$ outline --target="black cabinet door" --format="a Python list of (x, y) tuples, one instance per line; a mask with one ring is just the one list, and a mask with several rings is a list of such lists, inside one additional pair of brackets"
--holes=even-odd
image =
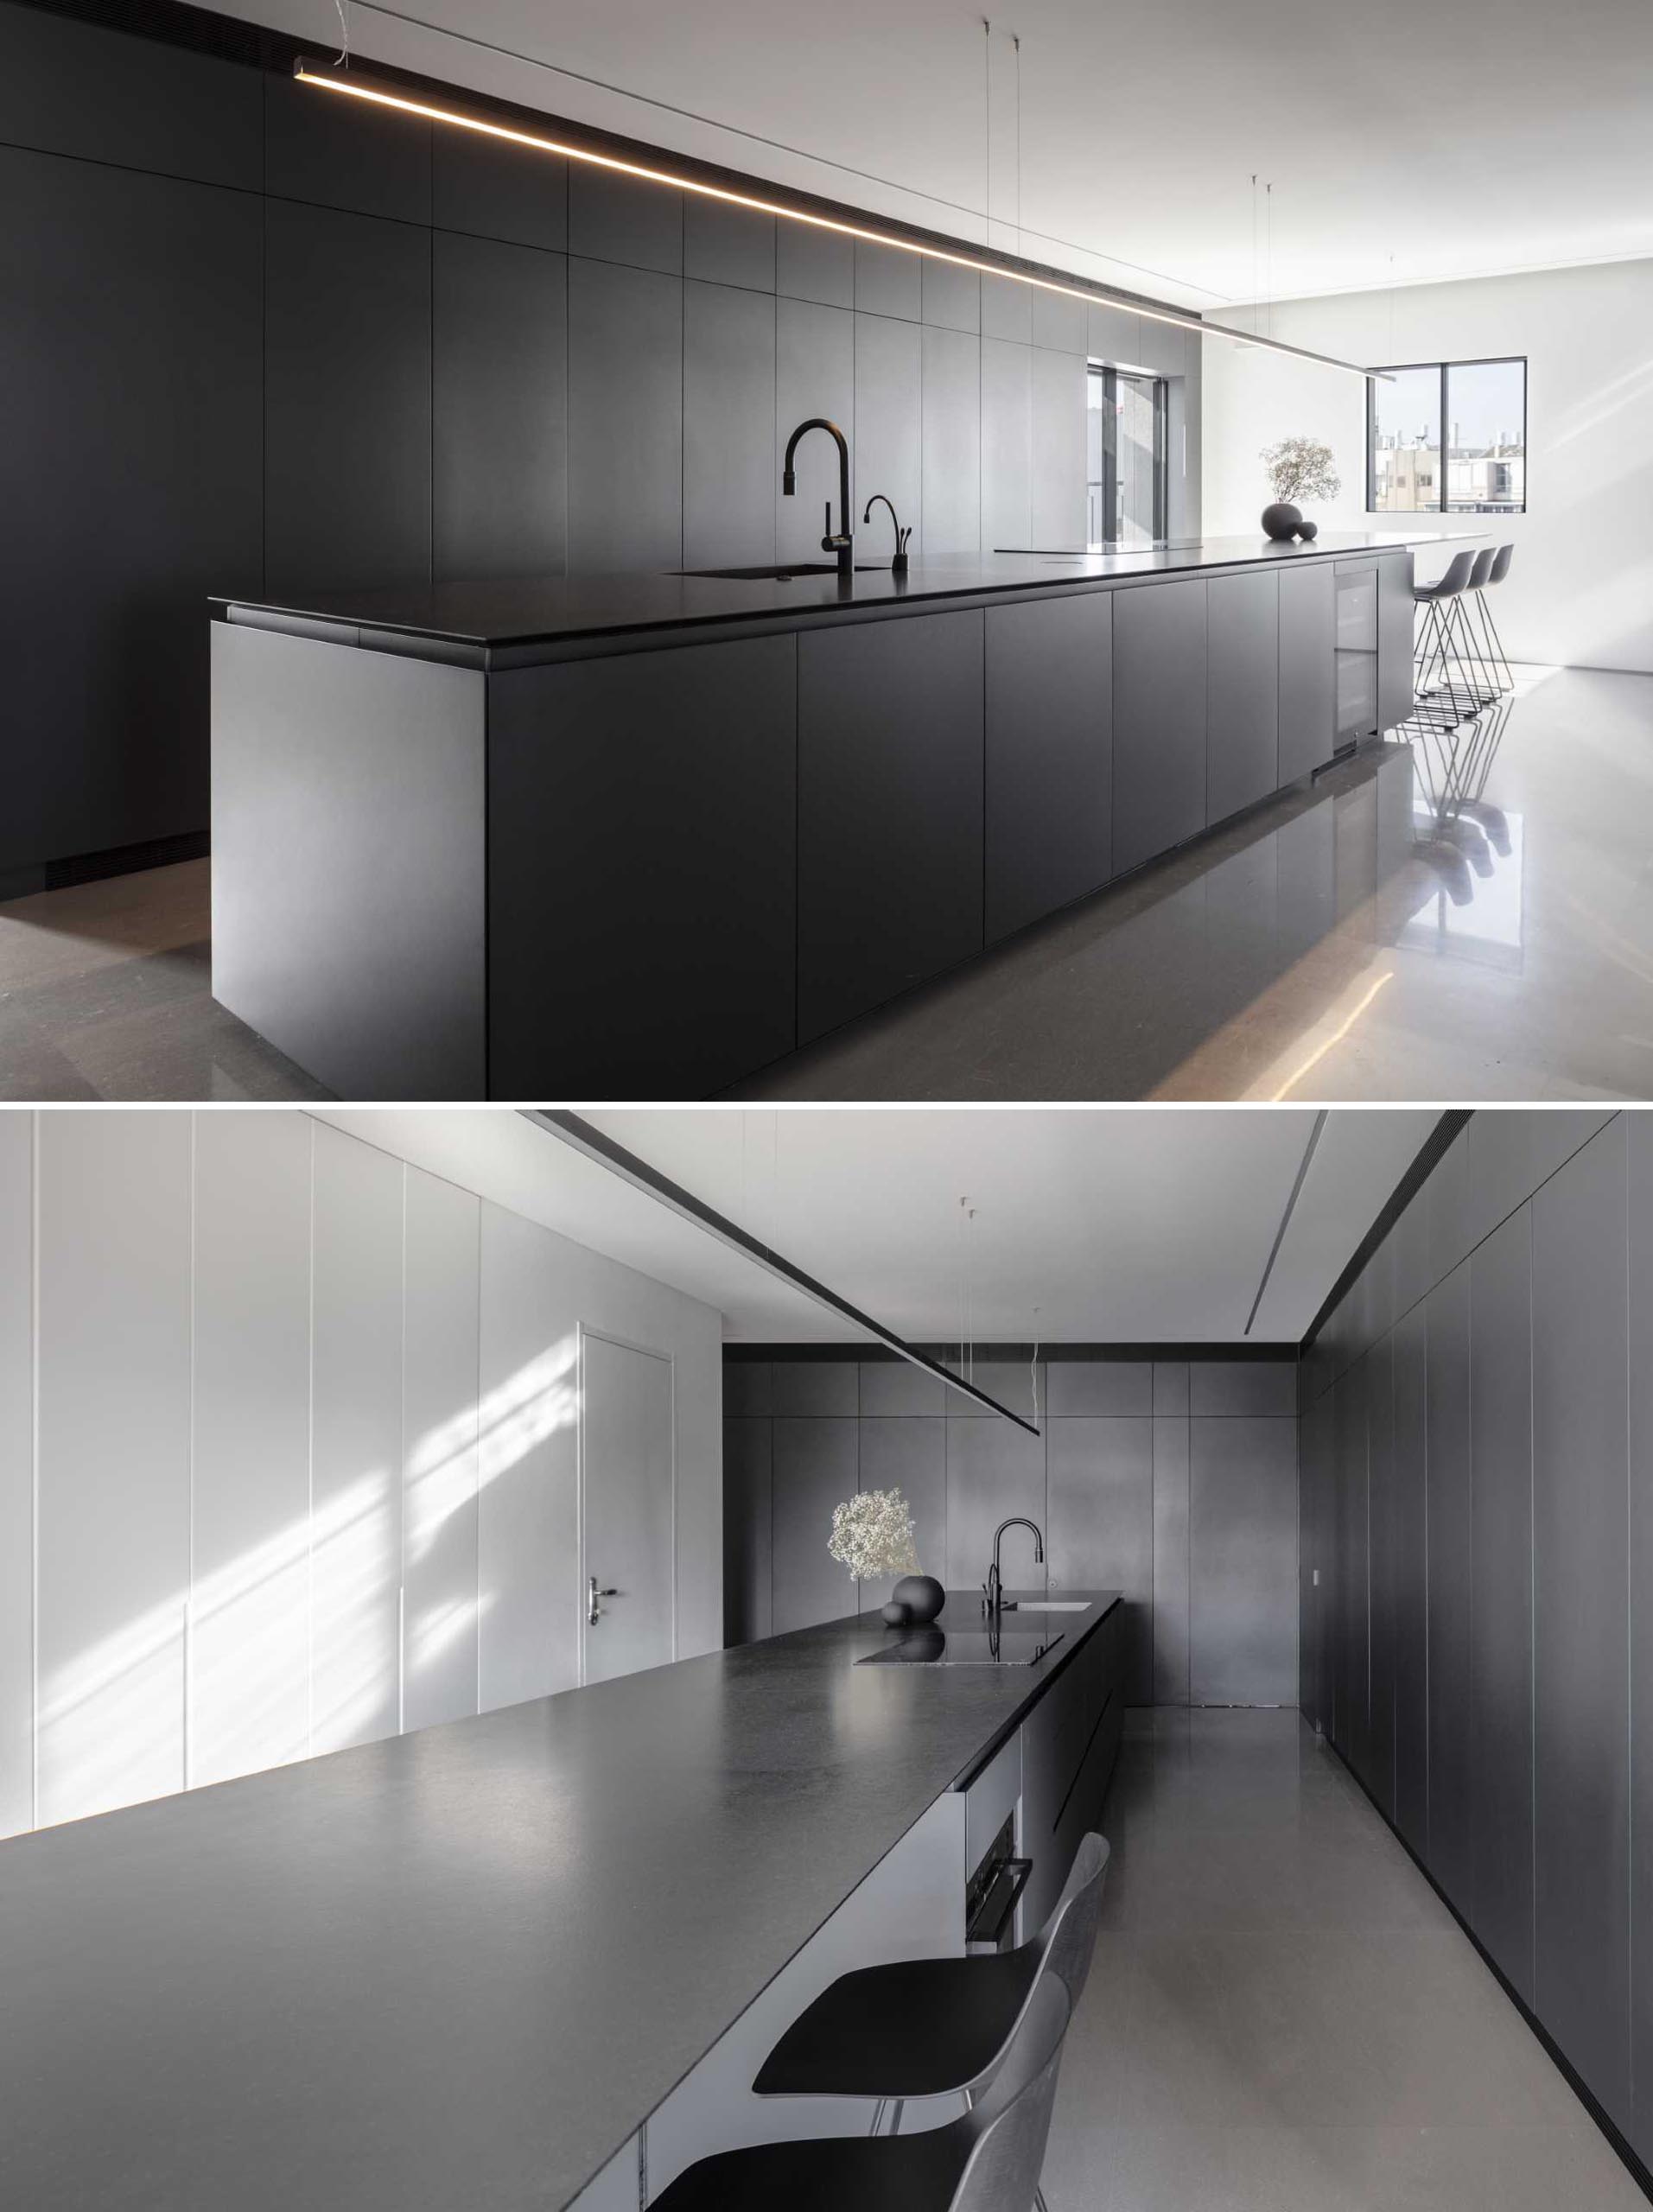
[(0, 147), (0, 509), (5, 531), (7, 656), (0, 870), (203, 830), (208, 813), (207, 593), (258, 593), (262, 569), (260, 450), (262, 207), (252, 194)]
[(1472, 1754), (1472, 1539), (1470, 1450), (1470, 1270), (1465, 1262), (1432, 1290), (1427, 1302), (1427, 1571), (1429, 1784), (1428, 1869), (1449, 1897), (1464, 1907), (1471, 1895), (1471, 1761)]
[(1283, 567), (1279, 577), (1280, 683), (1278, 779), (1282, 786), (1304, 777), (1332, 758), (1336, 747), (1335, 582), (1331, 563)]
[(1206, 582), (1187, 580), (1122, 589), (1116, 594), (1114, 648), (1114, 869), (1117, 874), (1164, 852), (1198, 832), (1205, 824), (1206, 698)]
[(1277, 788), (1279, 716), (1279, 577), (1270, 571), (1211, 580), (1207, 587), (1208, 654), (1207, 821), (1217, 823), (1268, 796)]
[(488, 708), (490, 1087), (494, 1096), (691, 1098), (721, 1088), (794, 1045), (795, 639), (781, 637), (689, 647), (511, 671), (490, 678)]
[(1367, 1412), (1367, 1368), (1364, 1358), (1351, 1366), (1335, 1385), (1338, 1484), (1339, 1571), (1338, 1605), (1338, 1747), (1363, 1781), (1370, 1768), (1370, 1693)]
[(1415, 609), (1412, 585), (1412, 556), (1398, 552), (1382, 557), (1377, 563), (1378, 685), (1378, 728), (1392, 730), (1410, 715), (1414, 702), (1414, 649)]
[(400, 222), (271, 200), (265, 206), (265, 589), (273, 595), (429, 582), (430, 572), (432, 242), (429, 232)]
[(804, 634), (798, 639), (798, 1010), (800, 1042), (811, 1039), (980, 950), (982, 941), (984, 616), (966, 611), (862, 623)]
[(1480, 1245), (1471, 1259), (1471, 1417), (1473, 1706), (1470, 1774), (1473, 1878), (1470, 1897), (1457, 1899), (1482, 1942), (1523, 2000), (1531, 2000), (1532, 1928), (1532, 1450), (1530, 1208), (1523, 1206)]
[(1426, 1306), (1420, 1300), (1397, 1322), (1393, 1335), (1393, 1485), (1389, 1537), (1394, 1640), (1395, 1761), (1395, 1820), (1402, 1836), (1422, 1859), (1428, 1854), (1428, 1733), (1427, 1369)]
[(996, 607), (986, 613), (986, 937), (989, 944), (1103, 884), (1110, 873), (1112, 594), (1099, 592), (1073, 597)]
[(1393, 1336), (1386, 1333), (1367, 1354), (1370, 1700), (1369, 1770), (1364, 1778), (1383, 1812), (1393, 1819), (1395, 1751), (1395, 1634)]
[(1626, 1116), (1599, 1133), (1532, 1199), (1535, 1723), (1535, 1941), (1533, 2005), (1539, 2019), (1617, 2124), (1629, 2125), (1630, 1868), (1627, 1510)]

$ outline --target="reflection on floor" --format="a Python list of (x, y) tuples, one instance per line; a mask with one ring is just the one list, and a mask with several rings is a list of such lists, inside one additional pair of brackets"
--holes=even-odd
[(982, 960), (789, 1058), (730, 1094), (753, 1099), (1574, 1099), (1653, 1096), (1653, 676), (1517, 669), (1514, 697), (1456, 735), (1433, 731), (1369, 753), (1264, 807), (1202, 844), (1040, 926)]
[[(1514, 699), (1456, 736), (1435, 731), (1375, 750), (962, 969), (777, 1065), (730, 1095), (756, 1099), (1599, 1099), (1653, 1096), (1653, 676), (1517, 670)], [(328, 1094), (210, 999), (210, 866), (200, 861), (0, 904), (0, 1099), (295, 1099)]]
[(1548, 2212), (1561, 2205), (1633, 2212), (1646, 2201), (1523, 2019), (1351, 1778), (1294, 1713), (1161, 1709), (1133, 1716), (1103, 1821), (1114, 1852), (1096, 1963), (1065, 2054), (1043, 2189), (1056, 2212)]
[(0, 1100), (312, 1100), (330, 1095), (212, 1000), (210, 994), (210, 863), (194, 861), (0, 903)]

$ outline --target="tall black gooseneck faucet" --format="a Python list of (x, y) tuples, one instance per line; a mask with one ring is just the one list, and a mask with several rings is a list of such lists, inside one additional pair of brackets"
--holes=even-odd
[(835, 535), (832, 530), (830, 501), (827, 502), (825, 533), (822, 541), (822, 550), (836, 553), (839, 576), (844, 580), (853, 576), (853, 537), (849, 526), (849, 449), (843, 432), (836, 423), (823, 416), (806, 419), (793, 430), (786, 446), (782, 480), (782, 493), (789, 498), (796, 493), (796, 477), (793, 464), (796, 448), (804, 436), (811, 430), (823, 429), (833, 438), (838, 449), (840, 490), (840, 531)]

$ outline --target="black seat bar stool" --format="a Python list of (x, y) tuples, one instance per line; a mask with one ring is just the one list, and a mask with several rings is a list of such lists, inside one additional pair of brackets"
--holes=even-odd
[(712, 2155), (689, 2166), (652, 2201), (652, 2212), (1021, 2212), (1042, 2202), (1038, 2186), (1048, 2138), (1062, 2049), (1072, 2008), (1064, 1980), (1055, 1973), (1040, 1977), (988, 2092), (971, 2109), (939, 2128), (906, 2136), (812, 2139), (748, 2146)]
[[(1415, 605), (1425, 610), (1415, 651), (1415, 713), (1422, 719), (1433, 719), (1441, 712), (1449, 713), (1454, 723), (1475, 711), (1475, 702), (1453, 684), (1451, 662), (1451, 618), (1456, 614), (1458, 601), (1467, 587), (1473, 569), (1473, 556), (1467, 550), (1455, 553), (1442, 576), (1434, 584), (1414, 587)], [(1438, 687), (1430, 681), (1438, 668), (1441, 682)]]
[(906, 2101), (956, 2094), (973, 2106), (991, 2083), (1041, 1982), (1054, 1976), (1065, 1986), (1071, 2007), (1079, 2004), (1094, 1951), (1109, 1851), (1100, 1834), (1084, 1837), (1059, 1902), (1039, 1935), (1010, 1952), (991, 1956), (900, 1961), (849, 1973), (831, 1984), (783, 2035), (760, 2069), (753, 2087), (758, 2095), (852, 2097), (877, 2100), (871, 2133), (878, 2135), (887, 2106), (893, 2104), (893, 2133)]
[(1488, 573), (1477, 593), (1476, 602), (1493, 662), (1504, 692), (1513, 690), (1513, 678), (1487, 593), (1503, 582), (1508, 575), (1515, 548), (1511, 542), (1497, 547)]
[(1491, 704), (1499, 693), (1499, 683), (1485, 648), (1485, 632), (1478, 638), (1472, 611), (1479, 607), (1481, 593), (1488, 582), (1495, 557), (1495, 549), (1489, 545), (1476, 552), (1466, 586), (1450, 612), (1453, 652), (1478, 709)]

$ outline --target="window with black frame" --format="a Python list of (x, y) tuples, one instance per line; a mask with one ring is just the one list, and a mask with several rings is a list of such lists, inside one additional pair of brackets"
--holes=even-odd
[(1526, 360), (1524, 356), (1396, 365), (1368, 380), (1367, 505), (1372, 513), (1509, 513), (1526, 511)]
[(1167, 495), (1167, 386), (1165, 379), (1092, 363), (1089, 372), (1087, 423), (1087, 545), (1097, 550), (1123, 545), (1150, 544), (1166, 537)]

